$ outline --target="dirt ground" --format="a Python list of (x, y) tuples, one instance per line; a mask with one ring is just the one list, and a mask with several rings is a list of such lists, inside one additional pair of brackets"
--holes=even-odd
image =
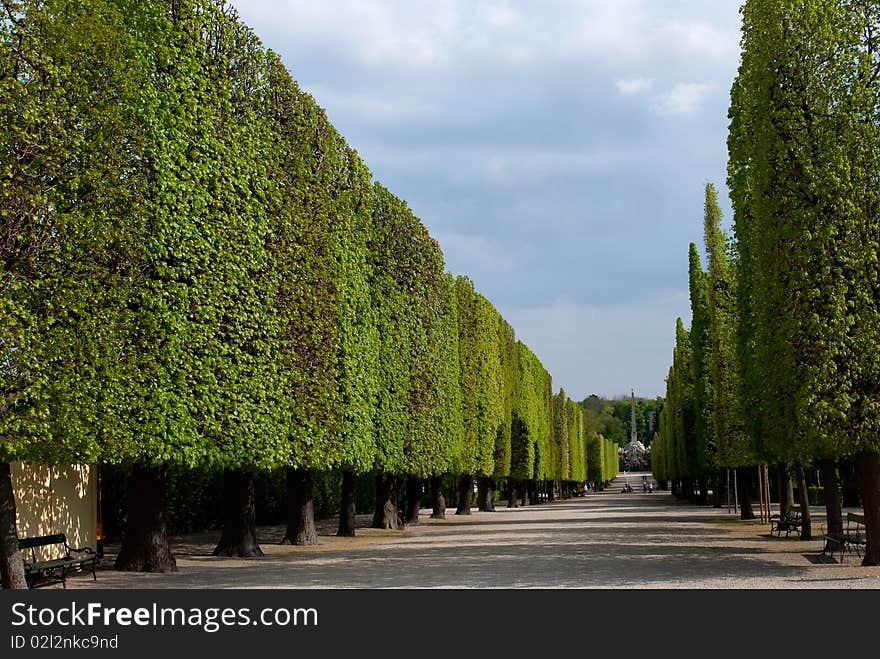
[[(496, 512), (457, 516), (450, 509), (447, 520), (429, 520), (430, 511), (424, 509), (420, 523), (395, 532), (367, 528), (370, 516), (359, 516), (356, 538), (335, 538), (336, 519), (319, 522), (320, 545), (312, 547), (280, 546), (283, 527), (259, 528), (259, 537), (265, 556), (259, 559), (212, 558), (211, 552), (220, 532), (201, 533), (171, 538), (178, 565), (177, 573), (157, 574), (121, 573), (111, 569), (117, 547), (109, 546), (95, 583), (90, 574), (76, 574), (68, 579), (68, 588), (481, 588), (619, 588), (640, 589), (671, 588), (795, 588), (880, 588), (880, 568), (862, 568), (858, 557), (847, 555), (842, 564), (822, 554), (821, 530), (824, 509), (814, 508), (814, 539), (809, 541), (771, 537), (769, 525), (742, 521), (724, 509), (678, 502), (667, 492), (622, 494), (616, 489), (579, 498), (514, 509), (499, 506)], [(60, 584), (47, 584), (46, 588), (61, 588)], [(635, 485), (640, 475), (630, 474)]]

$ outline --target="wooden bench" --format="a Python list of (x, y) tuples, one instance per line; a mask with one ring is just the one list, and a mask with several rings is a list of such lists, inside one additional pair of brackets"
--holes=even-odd
[[(25, 575), (29, 585), (33, 586), (33, 581), (37, 574), (44, 573), (48, 576), (60, 579), (64, 588), (66, 588), (66, 577), (69, 571), (75, 567), (90, 568), (96, 582), (96, 568), (97, 556), (93, 549), (87, 547), (79, 548), (71, 547), (67, 542), (65, 533), (51, 535), (19, 539), (19, 550), (23, 552), (25, 560)], [(37, 561), (36, 548), (50, 546), (60, 545), (63, 549), (61, 557), (42, 561)], [(27, 561), (25, 551), (30, 550), (30, 562)], [(82, 554), (82, 556), (72, 556), (72, 554)]]
[(839, 562), (843, 563), (844, 554), (848, 551), (852, 553), (854, 547), (857, 555), (861, 557), (861, 547), (866, 544), (865, 527), (864, 515), (856, 513), (847, 513), (845, 530), (841, 533), (824, 533), (825, 546), (823, 548), (823, 553), (830, 552), (831, 558), (834, 559), (834, 552), (839, 549), (840, 551), (840, 557)]
[(801, 506), (791, 506), (785, 515), (773, 516), (771, 519), (771, 535), (775, 532), (779, 538), (784, 530), (787, 538), (792, 531), (796, 533), (800, 536), (802, 524), (801, 511)]

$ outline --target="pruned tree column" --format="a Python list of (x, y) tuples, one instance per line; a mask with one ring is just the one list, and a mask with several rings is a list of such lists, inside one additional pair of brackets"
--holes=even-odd
[(247, 558), (264, 556), (258, 543), (256, 535), (254, 486), (252, 473), (246, 470), (228, 469), (224, 471), (224, 525), (220, 541), (213, 551), (214, 556), (241, 557)]
[(314, 516), (314, 486), (312, 473), (308, 470), (288, 468), (286, 475), (288, 506), (288, 516), (286, 534), (281, 544), (302, 545), (318, 545), (318, 539)]
[(113, 568), (122, 571), (147, 572), (165, 572), (177, 570), (176, 561), (171, 551), (168, 540), (165, 507), (167, 466), (139, 466), (133, 468), (129, 482), (128, 509), (128, 521), (119, 554)]

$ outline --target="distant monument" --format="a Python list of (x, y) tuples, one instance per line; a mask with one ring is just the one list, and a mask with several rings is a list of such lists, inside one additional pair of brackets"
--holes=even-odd
[(630, 441), (631, 443), (637, 441), (636, 418), (636, 411), (634, 395), (634, 388), (631, 388), (631, 428)]
[(631, 424), (630, 441), (623, 449), (626, 463), (631, 469), (638, 470), (645, 468), (647, 463), (646, 458), (647, 451), (644, 445), (638, 440), (636, 420), (636, 411), (634, 393), (634, 388), (631, 388)]

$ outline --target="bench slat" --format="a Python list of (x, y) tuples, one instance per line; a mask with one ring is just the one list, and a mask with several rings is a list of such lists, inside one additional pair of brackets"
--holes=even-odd
[(57, 534), (27, 538), (23, 538), (19, 540), (19, 549), (26, 549), (51, 545), (54, 544), (66, 544), (66, 536), (62, 532), (61, 534)]

